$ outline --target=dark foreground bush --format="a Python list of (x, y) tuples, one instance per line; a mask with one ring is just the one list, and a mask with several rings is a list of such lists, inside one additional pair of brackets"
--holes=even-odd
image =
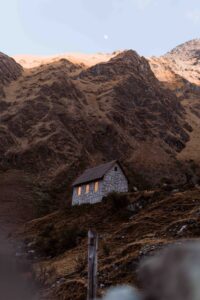
[(52, 224), (48, 224), (38, 236), (36, 240), (36, 251), (37, 251), (39, 255), (47, 257), (49, 256), (54, 257), (63, 253), (67, 250), (74, 248), (77, 244), (79, 240), (87, 235), (86, 231), (82, 230), (75, 226), (70, 227), (68, 226), (64, 226), (63, 228), (55, 229), (55, 228)]
[(129, 202), (128, 195), (125, 193), (121, 193), (114, 192), (110, 193), (107, 197), (104, 197), (103, 201), (105, 201), (111, 203), (112, 207), (113, 210), (117, 211), (124, 208), (128, 206)]

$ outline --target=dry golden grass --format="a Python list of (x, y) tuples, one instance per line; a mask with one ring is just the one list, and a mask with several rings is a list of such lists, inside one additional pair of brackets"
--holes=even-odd
[[(161, 248), (165, 245), (178, 240), (196, 238), (200, 237), (200, 223), (199, 214), (200, 194), (198, 188), (186, 191), (173, 193), (171, 192), (157, 191), (131, 194), (127, 195), (131, 204), (140, 203), (140, 209), (134, 213), (122, 208), (118, 211), (113, 211), (112, 203), (108, 202), (98, 204), (91, 206), (76, 207), (67, 209), (50, 215), (38, 220), (33, 221), (26, 226), (25, 235), (33, 240), (44, 227), (49, 223), (53, 223), (58, 230), (67, 224), (75, 224), (85, 231), (91, 227), (96, 229), (99, 234), (99, 251), (98, 255), (99, 259), (98, 265), (99, 271), (99, 285), (103, 284), (103, 289), (114, 284), (124, 283), (138, 284), (137, 277), (137, 270), (138, 264), (146, 255), (150, 255)], [(74, 292), (74, 296), (81, 300), (84, 295), (84, 288), (87, 282), (87, 270), (79, 272), (76, 268), (77, 257), (81, 255), (82, 257), (87, 256), (87, 238), (82, 238), (73, 249), (67, 251), (63, 254), (52, 259), (43, 259), (39, 264), (53, 268), (55, 272), (50, 279), (51, 283), (60, 278), (66, 278), (62, 286), (64, 299), (69, 299), (72, 295), (68, 295), (65, 289), (69, 284), (75, 281), (81, 281), (83, 285), (79, 295)], [(60, 299), (58, 289), (55, 289), (55, 299)], [(104, 246), (106, 242), (109, 252), (105, 251)], [(185, 229), (181, 231), (182, 225), (186, 225)], [(98, 290), (101, 292), (102, 288)]]

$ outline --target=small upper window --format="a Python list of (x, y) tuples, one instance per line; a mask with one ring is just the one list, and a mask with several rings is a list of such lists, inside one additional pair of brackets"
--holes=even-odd
[(88, 183), (86, 186), (86, 194), (89, 193), (90, 189), (90, 185)]
[(118, 167), (116, 165), (114, 169), (116, 172), (118, 169)]
[(77, 193), (79, 197), (81, 194), (81, 186), (79, 186), (77, 190)]
[(95, 192), (97, 192), (99, 188), (99, 183), (100, 182), (96, 181), (94, 187)]

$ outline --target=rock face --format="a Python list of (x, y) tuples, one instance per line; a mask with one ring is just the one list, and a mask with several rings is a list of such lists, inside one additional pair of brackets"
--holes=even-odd
[(187, 120), (193, 128), (193, 132), (190, 135), (190, 141), (184, 149), (178, 156), (181, 160), (192, 160), (199, 164), (200, 160), (197, 153), (199, 153), (200, 149), (200, 138), (199, 134), (200, 126), (200, 105), (199, 101), (200, 97), (200, 39), (196, 39), (185, 43), (175, 48), (171, 51), (165, 55), (161, 57), (153, 57), (149, 59), (152, 71), (153, 71), (157, 78), (162, 84), (166, 88), (171, 89), (177, 96), (184, 107), (186, 111)]
[[(65, 180), (65, 184), (69, 183), (86, 167), (115, 159), (121, 160), (124, 164), (131, 179), (135, 183), (144, 181), (153, 184), (158, 183), (161, 178), (171, 176), (178, 180), (184, 179), (176, 160), (176, 154), (183, 150), (189, 139), (191, 128), (185, 119), (185, 110), (175, 95), (168, 89), (164, 89), (151, 70), (148, 61), (131, 50), (119, 53), (108, 61), (88, 67), (82, 64), (75, 64), (65, 59), (42, 65), (32, 69), (24, 70), (19, 78), (21, 67), (17, 64), (12, 68), (15, 81), (11, 81), (5, 90), (5, 95), (1, 97), (0, 105), (1, 109), (0, 114), (1, 121), (0, 130), (0, 165), (2, 169), (9, 168), (21, 169), (36, 175), (47, 182), (57, 186)], [(5, 66), (4, 56), (0, 68)]]
[(151, 66), (152, 70), (161, 81), (168, 83), (175, 81), (180, 84), (184, 85), (188, 88), (192, 88), (198, 91), (200, 90), (199, 86), (200, 84), (200, 67), (199, 69), (200, 61), (200, 39), (196, 39), (185, 43), (178, 46), (169, 52), (165, 55), (160, 57), (153, 57), (149, 59)]
[(189, 81), (196, 84), (200, 84), (200, 72), (199, 68), (200, 60), (200, 39), (196, 39), (185, 43), (175, 48), (164, 56), (164, 57), (170, 61), (171, 65), (175, 65), (174, 66), (173, 68), (175, 72)]

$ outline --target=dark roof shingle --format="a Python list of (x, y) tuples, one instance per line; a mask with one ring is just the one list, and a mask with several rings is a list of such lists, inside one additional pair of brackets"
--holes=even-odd
[(78, 177), (73, 183), (73, 186), (76, 186), (80, 184), (86, 183), (97, 180), (102, 179), (107, 172), (117, 161), (118, 160), (113, 160), (113, 161), (103, 164), (100, 165), (96, 167), (87, 169), (83, 172), (83, 174)]

